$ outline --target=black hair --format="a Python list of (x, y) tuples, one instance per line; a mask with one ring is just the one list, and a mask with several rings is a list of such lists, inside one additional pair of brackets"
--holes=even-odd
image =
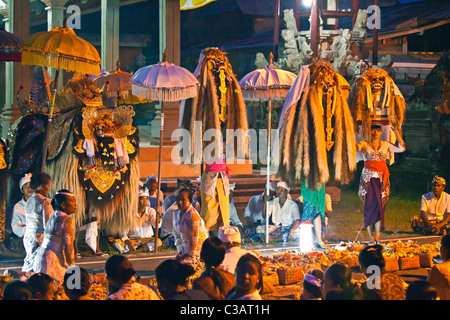
[(254, 255), (249, 253), (242, 255), (238, 262), (236, 266), (236, 270), (240, 267), (246, 264), (254, 264), (259, 273), (259, 282), (257, 286), (257, 288), (261, 293), (263, 290), (263, 279), (262, 266), (260, 260)]
[(59, 193), (62, 192), (67, 193), (71, 193), (71, 191), (64, 189), (60, 189), (54, 197), (51, 202), (51, 204), (54, 210), (61, 210), (63, 209), (61, 205), (62, 205), (62, 203), (66, 202), (69, 196), (69, 195)]
[(30, 288), (32, 293), (32, 298), (37, 298), (36, 296), (38, 292), (42, 294), (46, 293), (48, 289), (49, 284), (53, 282), (53, 280), (48, 274), (42, 273), (37, 273), (28, 278), (27, 281), (26, 281)]
[(335, 263), (326, 269), (324, 277), (328, 275), (333, 283), (333, 284), (338, 285), (343, 289), (351, 285), (352, 276), (352, 272), (350, 268), (349, 268), (343, 264), (339, 263)]
[(127, 268), (124, 264), (129, 261), (125, 256), (118, 254), (119, 255), (114, 255), (108, 258), (105, 263), (105, 271), (108, 277), (117, 281), (124, 283), (128, 282), (135, 274), (135, 269), (131, 265)]
[(44, 172), (39, 172), (37, 173), (33, 173), (31, 178), (30, 181), (30, 188), (34, 190), (38, 190), (41, 185), (48, 184), (51, 180), (51, 176)]
[[(90, 281), (89, 274), (86, 269), (76, 266), (77, 267), (72, 267), (67, 270), (64, 276), (64, 278), (63, 285), (65, 289), (69, 291), (74, 295), (80, 297), (87, 295), (88, 291), (90, 287)], [(74, 275), (76, 271), (75, 268), (77, 268), (80, 272), (80, 287), (78, 288), (71, 288), (71, 287), (68, 282), (73, 275)]]
[(406, 295), (405, 300), (436, 300), (438, 296), (437, 293), (436, 289), (427, 281), (423, 280), (417, 280), (410, 283), (406, 291)]
[(164, 261), (156, 268), (155, 273), (157, 281), (164, 280), (174, 285), (186, 286), (188, 281), (189, 277), (195, 274), (195, 269), (191, 266), (172, 259), (169, 259)]
[(359, 263), (362, 267), (366, 268), (369, 266), (373, 265), (378, 266), (382, 271), (385, 267), (385, 260), (383, 256), (383, 246), (381, 245), (375, 245), (371, 246), (367, 246), (361, 250), (358, 256)]
[(204, 261), (206, 268), (204, 274), (212, 279), (215, 286), (219, 288), (223, 288), (225, 284), (222, 276), (216, 269), (222, 262), (225, 256), (226, 247), (224, 243), (218, 237), (212, 236), (214, 237), (209, 237), (204, 241), (201, 249), (200, 258)]
[(31, 300), (32, 296), (32, 292), (30, 287), (26, 282), (18, 280), (17, 280), (7, 283), (6, 285), (3, 292), (3, 296), (2, 300)]
[(441, 246), (445, 248), (450, 250), (450, 234), (446, 234), (448, 235), (444, 235), (441, 239)]
[(184, 187), (180, 189), (179, 190), (176, 197), (177, 199), (179, 195), (183, 192), (188, 192), (188, 197), (189, 201), (192, 201), (194, 195), (194, 191), (192, 189), (185, 187)]
[[(307, 291), (311, 294), (313, 298), (320, 298), (322, 295), (321, 287), (319, 285), (319, 287), (305, 280), (303, 283), (303, 289)], [(313, 269), (310, 273), (319, 280), (323, 280), (324, 271), (317, 269)]]

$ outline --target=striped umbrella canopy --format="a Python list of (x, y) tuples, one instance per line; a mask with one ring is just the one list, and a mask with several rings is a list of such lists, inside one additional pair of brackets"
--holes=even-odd
[[(142, 67), (135, 72), (130, 81), (132, 85), (132, 94), (141, 98), (162, 102), (160, 115), (161, 119), (160, 132), (159, 159), (158, 164), (158, 182), (157, 199), (159, 199), (161, 186), (161, 171), (164, 125), (164, 102), (173, 102), (192, 98), (197, 95), (199, 83), (197, 79), (193, 74), (183, 67), (177, 66), (172, 63), (167, 62), (167, 54), (165, 50), (163, 61), (153, 65)], [(155, 252), (157, 252), (158, 242), (158, 234), (159, 214), (157, 214), (155, 225), (156, 232), (155, 237)]]

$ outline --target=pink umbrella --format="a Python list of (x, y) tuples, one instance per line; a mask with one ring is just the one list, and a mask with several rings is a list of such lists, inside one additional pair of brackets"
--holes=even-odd
[[(138, 97), (153, 100), (161, 101), (161, 116), (160, 139), (158, 169), (158, 185), (157, 198), (158, 200), (161, 186), (161, 169), (163, 141), (164, 119), (164, 102), (173, 102), (188, 99), (196, 96), (199, 84), (195, 76), (186, 69), (167, 62), (167, 55), (165, 50), (163, 62), (148, 66), (143, 67), (137, 70), (131, 78), (130, 82), (132, 85), (132, 94)], [(155, 232), (155, 252), (157, 252), (157, 247), (159, 216), (157, 213)]]
[[(245, 100), (256, 101), (268, 101), (268, 131), (267, 172), (267, 179), (266, 192), (269, 196), (270, 182), (270, 176), (271, 132), (271, 100), (283, 100), (297, 77), (294, 73), (281, 69), (273, 65), (273, 55), (271, 52), (269, 66), (252, 71), (243, 77), (239, 82)], [(266, 222), (266, 244), (269, 240), (268, 229), (268, 223), (269, 219), (267, 217)], [(269, 209), (269, 203), (266, 201), (266, 213)]]

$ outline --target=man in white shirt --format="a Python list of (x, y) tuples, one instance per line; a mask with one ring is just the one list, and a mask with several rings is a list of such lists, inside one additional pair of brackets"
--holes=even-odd
[(248, 253), (255, 254), (252, 252), (241, 248), (241, 238), (239, 230), (236, 226), (231, 226), (227, 225), (219, 228), (218, 236), (221, 241), (225, 243), (227, 249), (225, 253), (224, 259), (218, 267), (232, 274), (236, 273), (235, 272), (236, 266), (240, 258), (244, 255)]
[(289, 193), (290, 189), (285, 181), (281, 181), (277, 183), (277, 198), (270, 201), (269, 206), (269, 211), (267, 215), (266, 214), (265, 206), (263, 210), (263, 216), (266, 220), (266, 216), (268, 216), (270, 224), (282, 226), (283, 233), (288, 233), (288, 240), (293, 240), (296, 236), (296, 231), (300, 224), (300, 217), (299, 208), (297, 204), (289, 197)]
[(150, 251), (154, 250), (154, 229), (156, 221), (156, 213), (155, 209), (149, 206), (149, 193), (140, 189), (139, 196), (138, 212), (135, 218), (135, 225), (128, 232), (124, 233), (121, 239), (116, 239), (113, 246), (122, 253), (139, 250), (140, 251)]
[(26, 222), (25, 213), (26, 202), (33, 193), (33, 191), (30, 187), (30, 181), (32, 174), (28, 172), (25, 176), (20, 179), (19, 184), (20, 190), (23, 195), (22, 199), (14, 205), (13, 210), (11, 224), (12, 230), (14, 234), (20, 238), (24, 236), (26, 226)]
[(446, 234), (449, 227), (450, 217), (450, 195), (444, 191), (446, 184), (445, 179), (436, 175), (432, 181), (432, 191), (423, 195), (421, 201), (421, 216), (413, 216), (411, 220), (411, 225), (414, 231), (418, 232), (420, 231), (426, 234)]

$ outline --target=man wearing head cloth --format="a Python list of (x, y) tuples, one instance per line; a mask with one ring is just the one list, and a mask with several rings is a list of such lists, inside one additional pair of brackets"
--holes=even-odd
[(20, 180), (19, 184), (20, 190), (23, 195), (22, 199), (15, 204), (13, 208), (12, 218), (11, 222), (12, 232), (20, 238), (24, 236), (26, 225), (25, 211), (26, 203), (29, 198), (33, 193), (33, 191), (30, 187), (30, 183), (32, 174), (27, 172)]
[[(138, 212), (135, 218), (135, 222), (133, 227), (122, 235), (121, 239), (116, 239), (114, 242), (114, 247), (122, 253), (130, 252), (138, 250), (141, 251), (150, 251), (154, 250), (154, 228), (156, 221), (156, 212), (154, 208), (150, 207), (149, 196), (149, 191), (140, 189), (139, 194)], [(158, 229), (161, 225), (161, 219), (158, 227)], [(160, 242), (159, 238), (157, 242)]]
[(269, 220), (269, 224), (282, 227), (282, 232), (287, 234), (289, 240), (293, 240), (296, 236), (296, 231), (300, 224), (300, 214), (298, 205), (291, 199), (289, 194), (290, 188), (285, 181), (281, 181), (277, 183), (277, 197), (269, 202), (269, 210), (267, 215), (266, 210), (264, 206), (263, 213), (263, 218), (267, 219), (267, 216)]
[(426, 234), (446, 234), (449, 227), (450, 219), (450, 195), (444, 191), (446, 184), (445, 179), (436, 175), (435, 175), (432, 181), (432, 191), (423, 195), (421, 201), (421, 212), (420, 216), (413, 216), (411, 219), (411, 225), (414, 231), (418, 232), (422, 232)]
[(225, 243), (227, 249), (225, 254), (224, 259), (219, 267), (220, 268), (230, 273), (234, 274), (235, 272), (236, 266), (240, 258), (244, 255), (248, 253), (255, 254), (250, 251), (241, 248), (241, 236), (238, 227), (226, 225), (219, 228), (219, 232), (218, 236), (220, 240)]

